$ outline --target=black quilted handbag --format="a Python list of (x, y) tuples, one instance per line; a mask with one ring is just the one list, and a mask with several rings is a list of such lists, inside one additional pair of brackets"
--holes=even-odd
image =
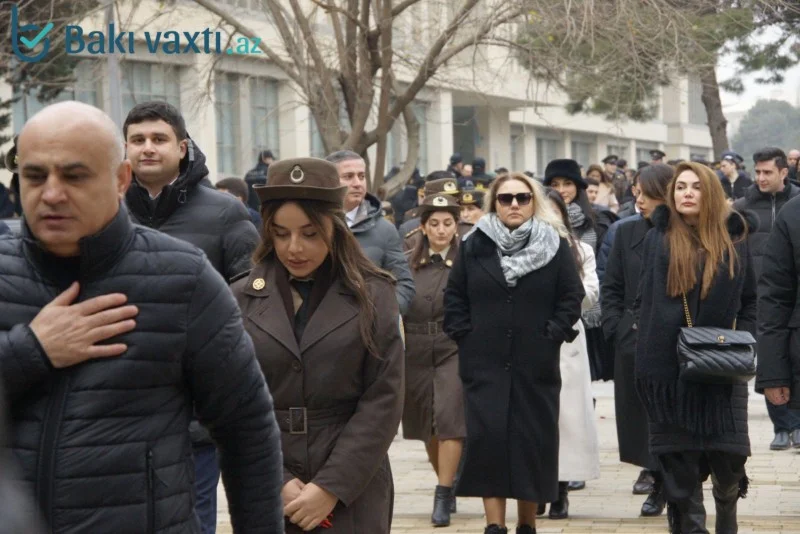
[(756, 375), (756, 340), (748, 331), (736, 331), (734, 321), (734, 330), (714, 327), (693, 327), (687, 300), (684, 293), (683, 302), (687, 327), (682, 327), (678, 337), (677, 352), (681, 379), (689, 381), (710, 384), (728, 384), (745, 383)]

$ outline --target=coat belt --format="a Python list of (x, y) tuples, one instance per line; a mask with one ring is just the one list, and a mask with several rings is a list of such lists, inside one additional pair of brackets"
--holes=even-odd
[(344, 423), (348, 421), (356, 410), (357, 403), (347, 403), (340, 406), (324, 409), (310, 410), (305, 407), (291, 407), (287, 410), (275, 410), (275, 414), (280, 430), (292, 434), (300, 435), (307, 434), (309, 428)]
[(439, 322), (416, 323), (405, 323), (405, 333), (410, 334), (435, 335), (443, 332), (443, 321), (437, 321)]

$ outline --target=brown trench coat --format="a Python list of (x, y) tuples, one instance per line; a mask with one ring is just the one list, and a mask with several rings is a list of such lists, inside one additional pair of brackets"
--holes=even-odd
[(466, 431), (463, 391), (458, 369), (458, 346), (441, 329), (444, 318), (444, 293), (452, 265), (457, 256), (457, 247), (452, 245), (445, 260), (434, 264), (428, 261), (413, 273), (416, 294), (404, 318), (406, 333), (406, 391), (403, 418), (403, 438), (429, 442), (433, 435), (440, 440), (465, 438)]
[[(359, 310), (355, 296), (338, 279), (334, 281), (311, 317), (298, 344), (276, 283), (274, 260), (268, 259), (251, 270), (250, 275), (231, 285), (243, 313), (245, 326), (254, 343), (258, 360), (272, 394), (281, 431), (285, 483), (296, 477), (305, 483), (313, 482), (340, 498), (333, 512), (333, 528), (313, 530), (324, 534), (390, 533), (394, 494), (388, 451), (401, 419), (403, 403), (403, 347), (399, 326), (399, 313), (394, 287), (381, 279), (368, 279), (368, 285), (375, 308), (376, 338), (381, 359), (370, 355), (362, 344), (359, 328)], [(303, 411), (289, 408), (307, 408), (306, 433), (290, 433), (303, 429)], [(301, 528), (287, 522), (287, 533), (301, 533)]]

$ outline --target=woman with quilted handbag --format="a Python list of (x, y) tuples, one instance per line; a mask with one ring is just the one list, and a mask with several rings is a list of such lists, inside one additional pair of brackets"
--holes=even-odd
[(746, 493), (745, 461), (750, 454), (747, 417), (747, 380), (752, 377), (756, 310), (756, 280), (747, 249), (746, 235), (758, 226), (754, 214), (734, 212), (728, 205), (719, 180), (708, 167), (691, 161), (678, 164), (666, 195), (667, 205), (657, 207), (651, 218), (654, 225), (645, 238), (639, 293), (635, 306), (638, 330), (635, 366), (635, 385), (649, 416), (649, 449), (657, 459), (663, 474), (664, 491), (670, 504), (669, 516), (672, 532), (707, 533), (705, 509), (702, 500), (702, 482), (712, 475), (717, 534), (735, 534), (738, 530), (736, 516), (737, 499)]

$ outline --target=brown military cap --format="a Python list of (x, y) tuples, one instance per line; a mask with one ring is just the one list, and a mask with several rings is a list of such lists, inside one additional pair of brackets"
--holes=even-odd
[(267, 175), (267, 184), (253, 187), (261, 202), (272, 200), (314, 200), (328, 202), (342, 205), (348, 188), (340, 185), (338, 173), (336, 166), (326, 160), (315, 158), (297, 158), (281, 160), (270, 164)]
[(459, 198), (459, 205), (475, 205), (482, 206), (484, 200), (485, 194), (484, 190), (473, 189), (473, 190), (462, 191)]
[(441, 194), (458, 195), (458, 184), (456, 178), (442, 178), (444, 179), (433, 180), (425, 183), (425, 192), (426, 196), (437, 194)]
[(460, 213), (460, 207), (456, 199), (453, 195), (440, 193), (426, 196), (419, 208), (419, 216), (421, 217), (426, 213), (441, 211), (451, 212), (457, 220)]

